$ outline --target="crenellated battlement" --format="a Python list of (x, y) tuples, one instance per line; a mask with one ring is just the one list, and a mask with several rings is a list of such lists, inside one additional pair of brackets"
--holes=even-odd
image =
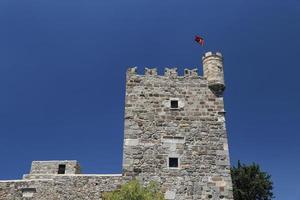
[(127, 75), (136, 75), (137, 73), (137, 67), (129, 67), (127, 70)]
[(157, 70), (157, 68), (147, 68), (146, 66), (145, 71), (145, 75), (151, 75), (149, 76), (154, 75), (152, 76), (158, 75)]
[(204, 59), (212, 57), (217, 57), (221, 59), (223, 59), (223, 55), (219, 52), (214, 53), (212, 52), (206, 52), (202, 57), (203, 62), (204, 60)]
[(165, 68), (164, 71), (164, 76), (171, 78), (177, 78), (178, 74), (177, 68)]
[(196, 68), (193, 69), (184, 69), (184, 76), (187, 77), (192, 77), (192, 78), (200, 76), (198, 74), (198, 69)]
[(178, 72), (177, 68), (167, 68), (169, 67), (164, 68), (164, 72), (161, 76), (158, 72), (157, 68), (149, 68), (145, 67), (144, 72), (144, 74), (139, 74), (137, 70), (137, 67), (131, 67), (127, 69), (127, 76), (134, 76), (132, 75), (141, 76), (152, 76), (167, 77), (173, 79), (178, 77), (189, 78), (202, 78), (202, 76), (199, 76), (197, 68), (191, 69), (186, 68), (181, 72), (183, 73)]
[(223, 55), (219, 52), (207, 52), (202, 56), (203, 72), (203, 76), (199, 76), (198, 70), (197, 68), (191, 69), (185, 68), (182, 72), (178, 72), (177, 67), (170, 68), (168, 67), (164, 68), (163, 74), (159, 74), (158, 68), (145, 68), (144, 74), (139, 74), (137, 68), (138, 67), (132, 67), (127, 70), (127, 79), (135, 76), (140, 77), (149, 77), (166, 78), (170, 79), (179, 80), (198, 79), (207, 80), (209, 88), (217, 95), (222, 95), (225, 89), (224, 72), (223, 59)]
[(221, 73), (217, 73), (216, 75), (216, 71), (220, 71), (217, 69), (221, 69), (222, 72), (223, 70), (223, 55), (219, 52), (214, 53), (212, 52), (206, 52), (202, 57), (204, 73), (203, 77), (199, 75), (198, 70), (197, 68), (190, 69), (186, 68), (182, 71), (178, 71), (176, 67), (168, 68), (170, 67), (165, 67), (164, 70), (163, 74), (159, 74), (158, 69), (154, 67), (152, 68), (145, 67), (144, 72), (143, 74), (138, 73), (137, 66), (128, 68), (127, 72), (127, 76), (137, 75), (138, 76), (152, 76), (167, 77), (172, 79), (179, 78), (198, 78), (219, 79), (219, 78), (223, 79), (223, 74)]

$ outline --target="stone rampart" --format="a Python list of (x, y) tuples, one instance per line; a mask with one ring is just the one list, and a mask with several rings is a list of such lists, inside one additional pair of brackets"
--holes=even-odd
[(10, 181), (0, 181), (0, 200), (22, 200), (26, 199), (35, 200), (101, 200), (101, 196), (103, 192), (112, 191), (118, 188), (125, 180), (121, 174), (105, 175), (54, 175), (47, 174), (43, 175), (29, 175), (24, 177), (26, 178), (22, 180)]

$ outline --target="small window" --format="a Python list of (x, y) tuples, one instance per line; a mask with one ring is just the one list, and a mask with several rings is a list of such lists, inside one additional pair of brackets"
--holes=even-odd
[(35, 192), (36, 194), (36, 189), (34, 188), (23, 188), (22, 191), (22, 197), (33, 197), (34, 195)]
[(172, 168), (178, 168), (179, 164), (178, 159), (179, 158), (171, 157), (169, 159), (169, 167)]
[(222, 67), (218, 65), (217, 67), (218, 67), (219, 72), (222, 72), (223, 71)]
[(58, 168), (58, 174), (65, 174), (66, 166), (65, 164), (60, 164)]
[(178, 108), (178, 100), (171, 100), (171, 108), (175, 109)]

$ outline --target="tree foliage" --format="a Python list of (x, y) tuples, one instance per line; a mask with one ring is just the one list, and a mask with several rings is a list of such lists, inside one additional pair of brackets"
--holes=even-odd
[(133, 180), (121, 186), (120, 190), (104, 193), (102, 197), (105, 200), (164, 200), (164, 197), (160, 190), (158, 186), (159, 185), (154, 182), (150, 182), (147, 186), (143, 187), (137, 180)]
[(273, 184), (271, 180), (271, 176), (265, 172), (261, 172), (259, 165), (254, 163), (248, 166), (244, 164), (241, 164), (239, 160), (238, 163), (237, 167), (233, 167), (231, 168), (231, 172), (233, 184), (233, 191), (234, 199), (237, 200), (269, 200), (273, 198), (274, 198), (272, 191), (273, 188)]

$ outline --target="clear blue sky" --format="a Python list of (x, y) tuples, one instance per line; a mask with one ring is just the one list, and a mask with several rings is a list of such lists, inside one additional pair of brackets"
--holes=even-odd
[[(141, 72), (145, 66), (157, 66), (162, 73), (164, 67), (177, 66), (181, 72), (184, 67), (201, 67), (201, 54), (206, 50), (221, 51), (225, 57), (225, 75), (227, 86), (225, 94), (225, 102), (232, 164), (239, 159), (247, 163), (255, 161), (261, 165), (263, 169), (272, 175), (274, 181), (276, 200), (300, 200), (300, 133), (299, 129), (300, 113), (299, 59), (300, 53), (300, 2), (296, 0), (228, 0), (224, 1), (208, 0), (190, 0), (186, 1), (170, 0), (42, 0), (0, 0), (0, 6), (0, 155), (1, 159), (0, 172), (0, 179), (15, 179), (28, 172), (32, 160), (68, 159), (79, 160), (85, 173), (117, 173), (121, 172), (125, 79), (125, 71), (128, 66), (139, 66)], [(203, 35), (207, 41), (204, 50), (194, 43), (193, 38), (196, 33)]]

